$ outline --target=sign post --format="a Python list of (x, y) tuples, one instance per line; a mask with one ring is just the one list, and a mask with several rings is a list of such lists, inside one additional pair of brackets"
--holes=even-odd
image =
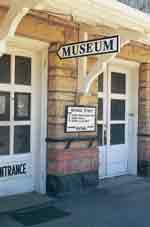
[(116, 36), (100, 38), (100, 39), (85, 41), (80, 42), (76, 43), (67, 44), (60, 47), (57, 53), (60, 59), (65, 59), (81, 57), (93, 55), (97, 55), (106, 54), (115, 53), (119, 52), (120, 48), (120, 39), (118, 35), (116, 35)]

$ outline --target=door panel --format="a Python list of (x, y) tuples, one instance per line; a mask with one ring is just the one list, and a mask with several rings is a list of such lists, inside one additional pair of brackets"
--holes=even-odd
[(115, 176), (123, 174), (127, 173), (128, 154), (127, 145), (126, 134), (128, 129), (127, 120), (126, 121), (127, 115), (127, 80), (128, 74), (119, 69), (112, 66), (109, 66), (108, 71), (109, 88), (108, 86), (109, 93), (108, 100), (108, 109), (111, 111), (108, 114), (107, 122), (108, 132), (110, 140), (108, 142), (107, 163), (108, 162), (107, 168), (107, 172), (108, 176)]
[[(128, 103), (128, 88), (127, 84), (128, 80), (128, 75), (127, 71), (114, 66), (109, 66), (106, 73), (103, 76), (103, 90), (101, 89), (98, 96), (99, 97), (98, 106), (99, 111), (98, 112), (98, 130), (100, 133), (101, 137), (99, 137), (99, 148), (100, 166), (99, 173), (100, 177), (112, 176), (116, 176), (127, 173), (128, 163), (128, 144), (127, 139), (128, 123), (127, 119)], [(102, 83), (102, 79), (100, 79), (99, 82)], [(102, 106), (102, 101), (103, 103), (103, 109)], [(99, 88), (101, 87), (99, 83)]]
[(105, 176), (106, 174), (106, 159), (107, 139), (106, 122), (106, 111), (107, 107), (106, 102), (107, 82), (108, 81), (104, 78), (108, 75), (102, 74), (99, 76), (98, 85), (99, 90), (98, 97), (98, 133), (99, 151), (99, 174), (101, 178)]

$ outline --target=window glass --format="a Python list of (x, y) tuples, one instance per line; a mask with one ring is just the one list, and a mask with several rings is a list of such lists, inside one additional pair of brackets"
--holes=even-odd
[(20, 126), (15, 126), (14, 133), (14, 153), (17, 154), (27, 153), (30, 152), (30, 127), (29, 125), (23, 126), (24, 125)]
[(111, 120), (125, 120), (125, 100), (113, 100), (115, 99), (111, 100)]
[(16, 84), (25, 85), (31, 85), (31, 58), (26, 57), (16, 56), (15, 59), (15, 82)]
[(98, 125), (98, 143), (101, 147), (102, 146), (103, 134), (103, 125)]
[(0, 57), (0, 83), (10, 83), (11, 78), (10, 74), (11, 76), (10, 69), (10, 65), (11, 59), (10, 55), (4, 55)]
[(15, 93), (15, 120), (30, 120), (30, 94), (26, 93)]
[(112, 124), (111, 127), (111, 145), (114, 145), (125, 144), (125, 125), (123, 124)]
[(9, 126), (0, 126), (0, 155), (8, 155), (9, 153), (9, 147), (10, 139), (9, 132), (10, 134), (9, 130)]
[(111, 91), (112, 93), (121, 94), (125, 94), (126, 92), (126, 75), (122, 73), (120, 73), (112, 72), (111, 75)]
[(103, 99), (99, 98), (98, 101), (98, 120), (103, 120)]
[(103, 74), (101, 74), (100, 76), (99, 74), (98, 81), (98, 90), (99, 92), (103, 92)]
[(10, 93), (6, 92), (0, 92), (0, 121), (9, 121), (10, 119)]

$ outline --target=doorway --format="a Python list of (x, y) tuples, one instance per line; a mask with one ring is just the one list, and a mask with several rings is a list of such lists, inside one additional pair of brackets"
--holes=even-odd
[(124, 175), (129, 173), (136, 174), (137, 158), (137, 139), (138, 105), (138, 64), (121, 60), (115, 60), (113, 63), (109, 64), (105, 73), (99, 76), (98, 87), (98, 129), (99, 155), (99, 174), (100, 178), (117, 176)]
[[(44, 193), (46, 185), (45, 179), (46, 177), (46, 148), (44, 140), (46, 136), (46, 120), (45, 116), (46, 112), (43, 113), (42, 109), (46, 111), (46, 102), (47, 96), (44, 97), (45, 91), (47, 94), (47, 88), (44, 77), (43, 70), (46, 72), (47, 68), (46, 62), (43, 62), (44, 54), (47, 59), (46, 50), (47, 50), (43, 43), (38, 42), (24, 38), (16, 38), (11, 44), (13, 43), (13, 47), (8, 45), (6, 52), (0, 59), (0, 196), (7, 196), (9, 195), (34, 191)], [(40, 51), (35, 51), (35, 44), (37, 47), (37, 43), (41, 47)], [(21, 48), (22, 42), (25, 48)], [(42, 47), (44, 46), (44, 53)]]

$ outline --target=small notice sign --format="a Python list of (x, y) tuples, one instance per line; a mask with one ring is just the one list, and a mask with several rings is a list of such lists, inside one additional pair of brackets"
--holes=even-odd
[(65, 132), (92, 132), (96, 131), (96, 107), (78, 106), (67, 106), (66, 109), (66, 117), (65, 128)]
[(88, 56), (93, 55), (107, 54), (119, 52), (120, 46), (120, 40), (118, 35), (117, 35), (110, 37), (106, 37), (98, 39), (86, 41), (84, 41), (76, 43), (72, 43), (61, 46), (60, 47), (58, 51), (58, 55), (60, 59), (64, 59), (80, 57)]

